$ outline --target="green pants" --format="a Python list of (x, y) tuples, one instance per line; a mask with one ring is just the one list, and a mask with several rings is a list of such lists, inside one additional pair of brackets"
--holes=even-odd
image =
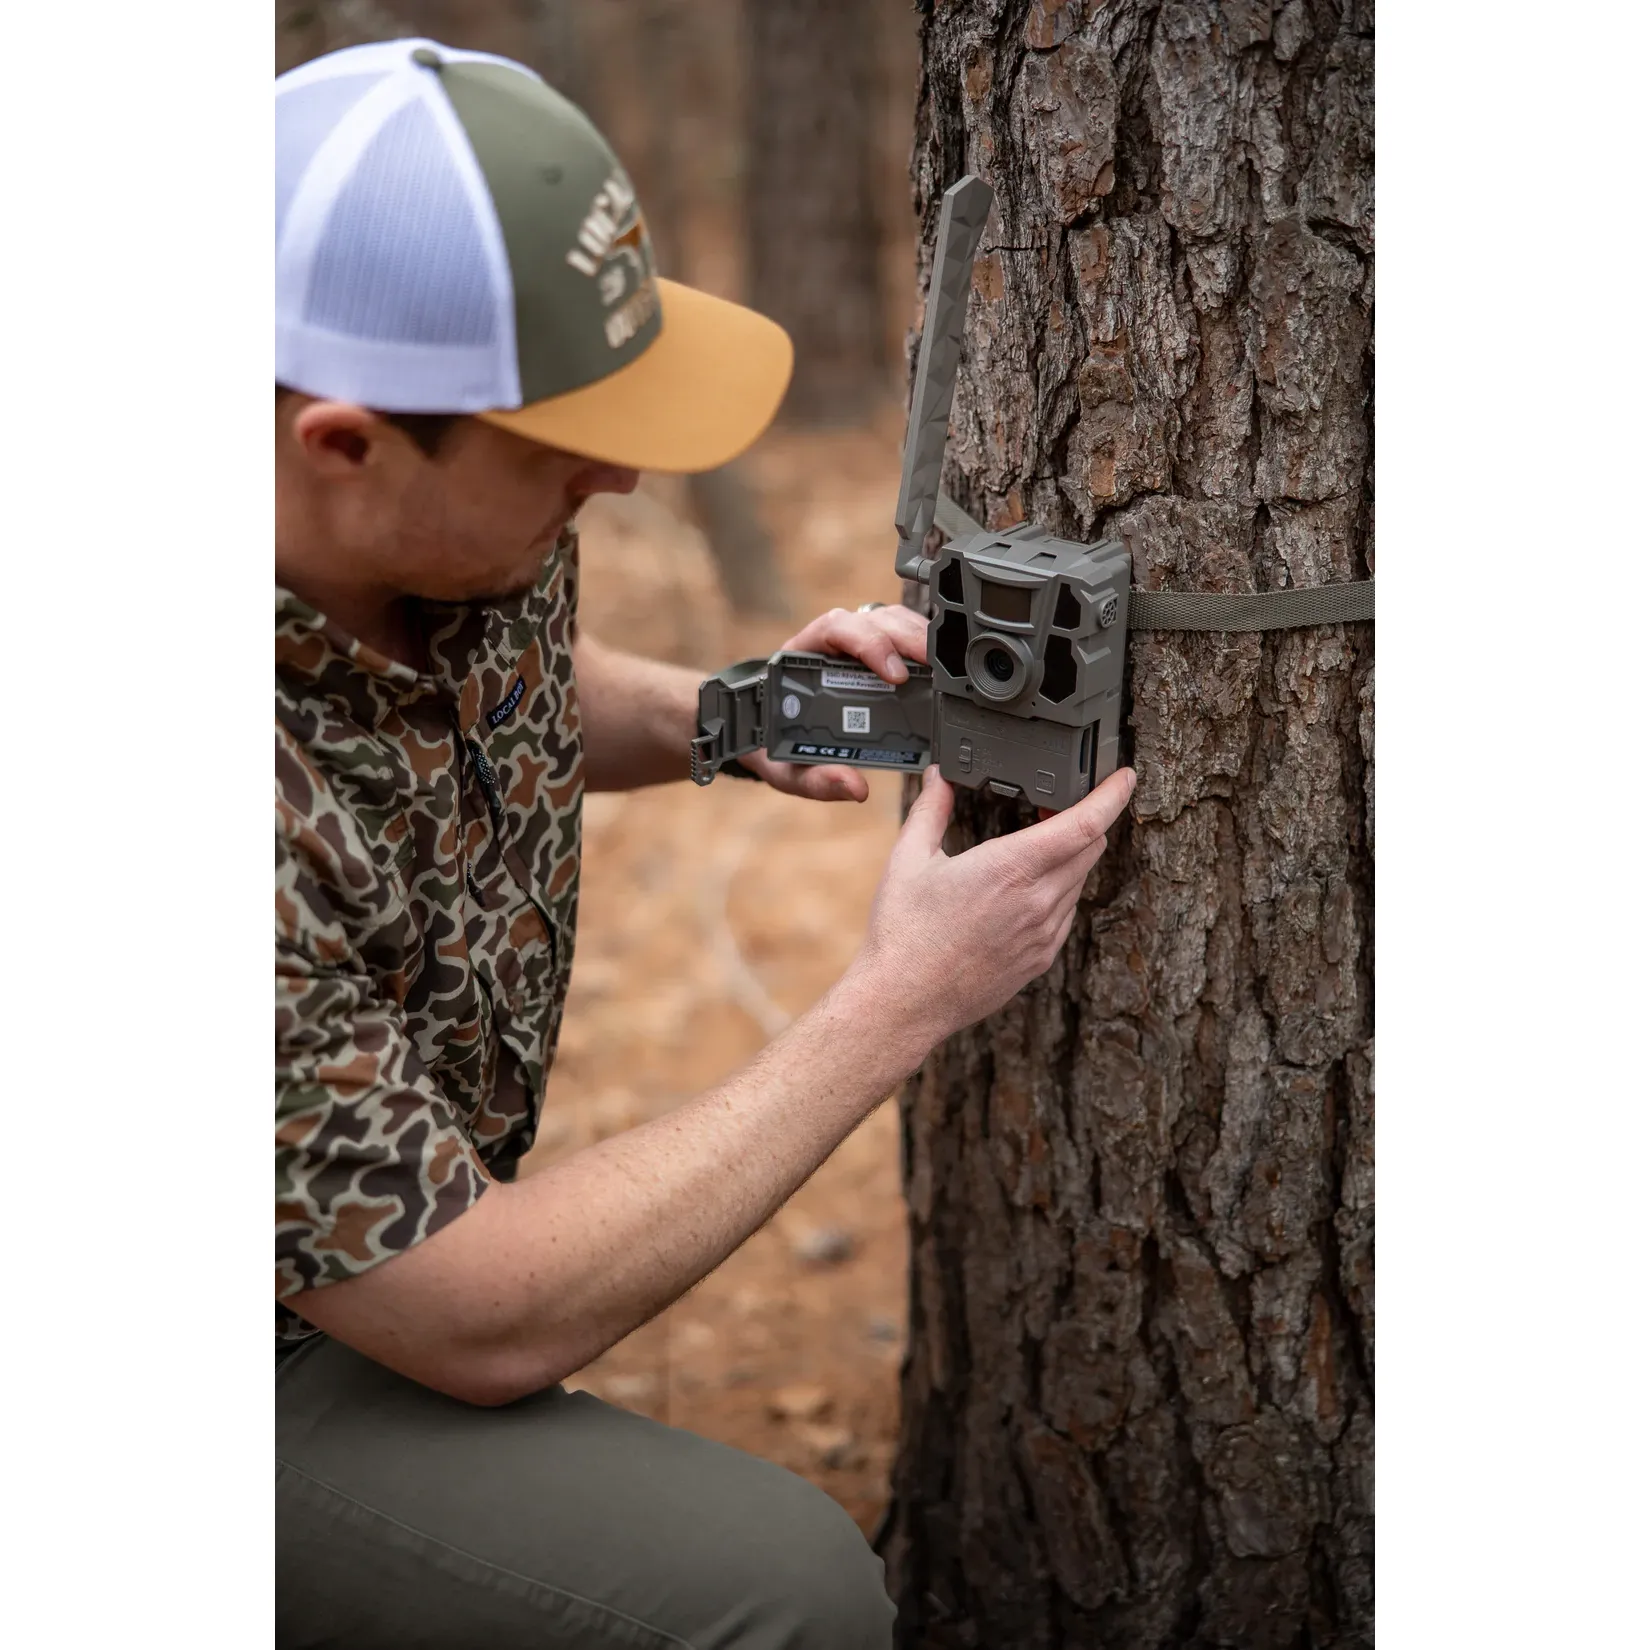
[(846, 1513), (822, 1491), (771, 1463), (560, 1388), (496, 1409), (475, 1408), (424, 1389), (322, 1336), (287, 1357), (277, 1368), (277, 1643), (283, 1650), (327, 1646), (382, 1650), (609, 1650), (887, 1650), (894, 1612), (882, 1585), (882, 1566)]

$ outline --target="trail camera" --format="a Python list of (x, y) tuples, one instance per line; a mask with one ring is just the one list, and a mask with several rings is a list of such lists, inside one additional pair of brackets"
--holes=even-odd
[(1129, 553), (1119, 541), (1084, 544), (1061, 540), (1028, 523), (999, 532), (965, 530), (929, 557), (924, 549), (935, 518), (974, 252), (993, 201), (989, 185), (972, 175), (949, 188), (943, 200), (928, 307), (917, 367), (896, 516), (896, 572), (926, 586), (929, 601), (928, 668), (912, 665), (912, 680), (896, 689), (853, 662), (793, 651), (731, 668), (701, 685), (699, 737), (692, 744), (692, 775), (702, 785), (747, 751), (762, 748), (778, 760), (916, 769), (933, 760), (952, 785), (995, 792), (1056, 811), (1074, 804), (1116, 768), (1130, 573)]

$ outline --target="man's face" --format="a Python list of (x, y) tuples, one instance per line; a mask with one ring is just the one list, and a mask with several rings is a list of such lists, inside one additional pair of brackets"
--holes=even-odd
[(396, 562), (409, 595), (452, 601), (505, 597), (531, 588), (559, 535), (588, 497), (600, 492), (628, 493), (637, 485), (637, 472), (549, 448), (473, 419), (464, 419), (448, 433), (433, 459), (409, 442), (411, 462), (401, 467)]
[(636, 485), (638, 472), (549, 448), (471, 418), (458, 420), (431, 457), (403, 432), (361, 409), (312, 400), (293, 416), (284, 462), (324, 521), (336, 555), (350, 559), (349, 573), (394, 594), (448, 601), (496, 600), (531, 588), (558, 536), (587, 498), (599, 492), (629, 493)]

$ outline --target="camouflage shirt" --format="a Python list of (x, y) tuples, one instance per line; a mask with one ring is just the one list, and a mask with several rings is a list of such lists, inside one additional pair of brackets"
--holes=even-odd
[(422, 606), (429, 675), (380, 657), (285, 590), (276, 594), (276, 1238), (278, 1339), (295, 1340), (314, 1331), (288, 1308), (300, 1291), (349, 1278), (420, 1242), (469, 1209), (491, 1178), (508, 1178), (533, 1138), (570, 972), (576, 918), (583, 766), (572, 656), (578, 547), (568, 532), (530, 594), (498, 605)]

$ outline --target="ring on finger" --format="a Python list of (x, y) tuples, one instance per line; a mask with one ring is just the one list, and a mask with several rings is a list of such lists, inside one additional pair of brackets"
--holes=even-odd
[(861, 613), (867, 613), (882, 609), (886, 604), (882, 602), (870, 602), (861, 604), (857, 607), (856, 612)]

